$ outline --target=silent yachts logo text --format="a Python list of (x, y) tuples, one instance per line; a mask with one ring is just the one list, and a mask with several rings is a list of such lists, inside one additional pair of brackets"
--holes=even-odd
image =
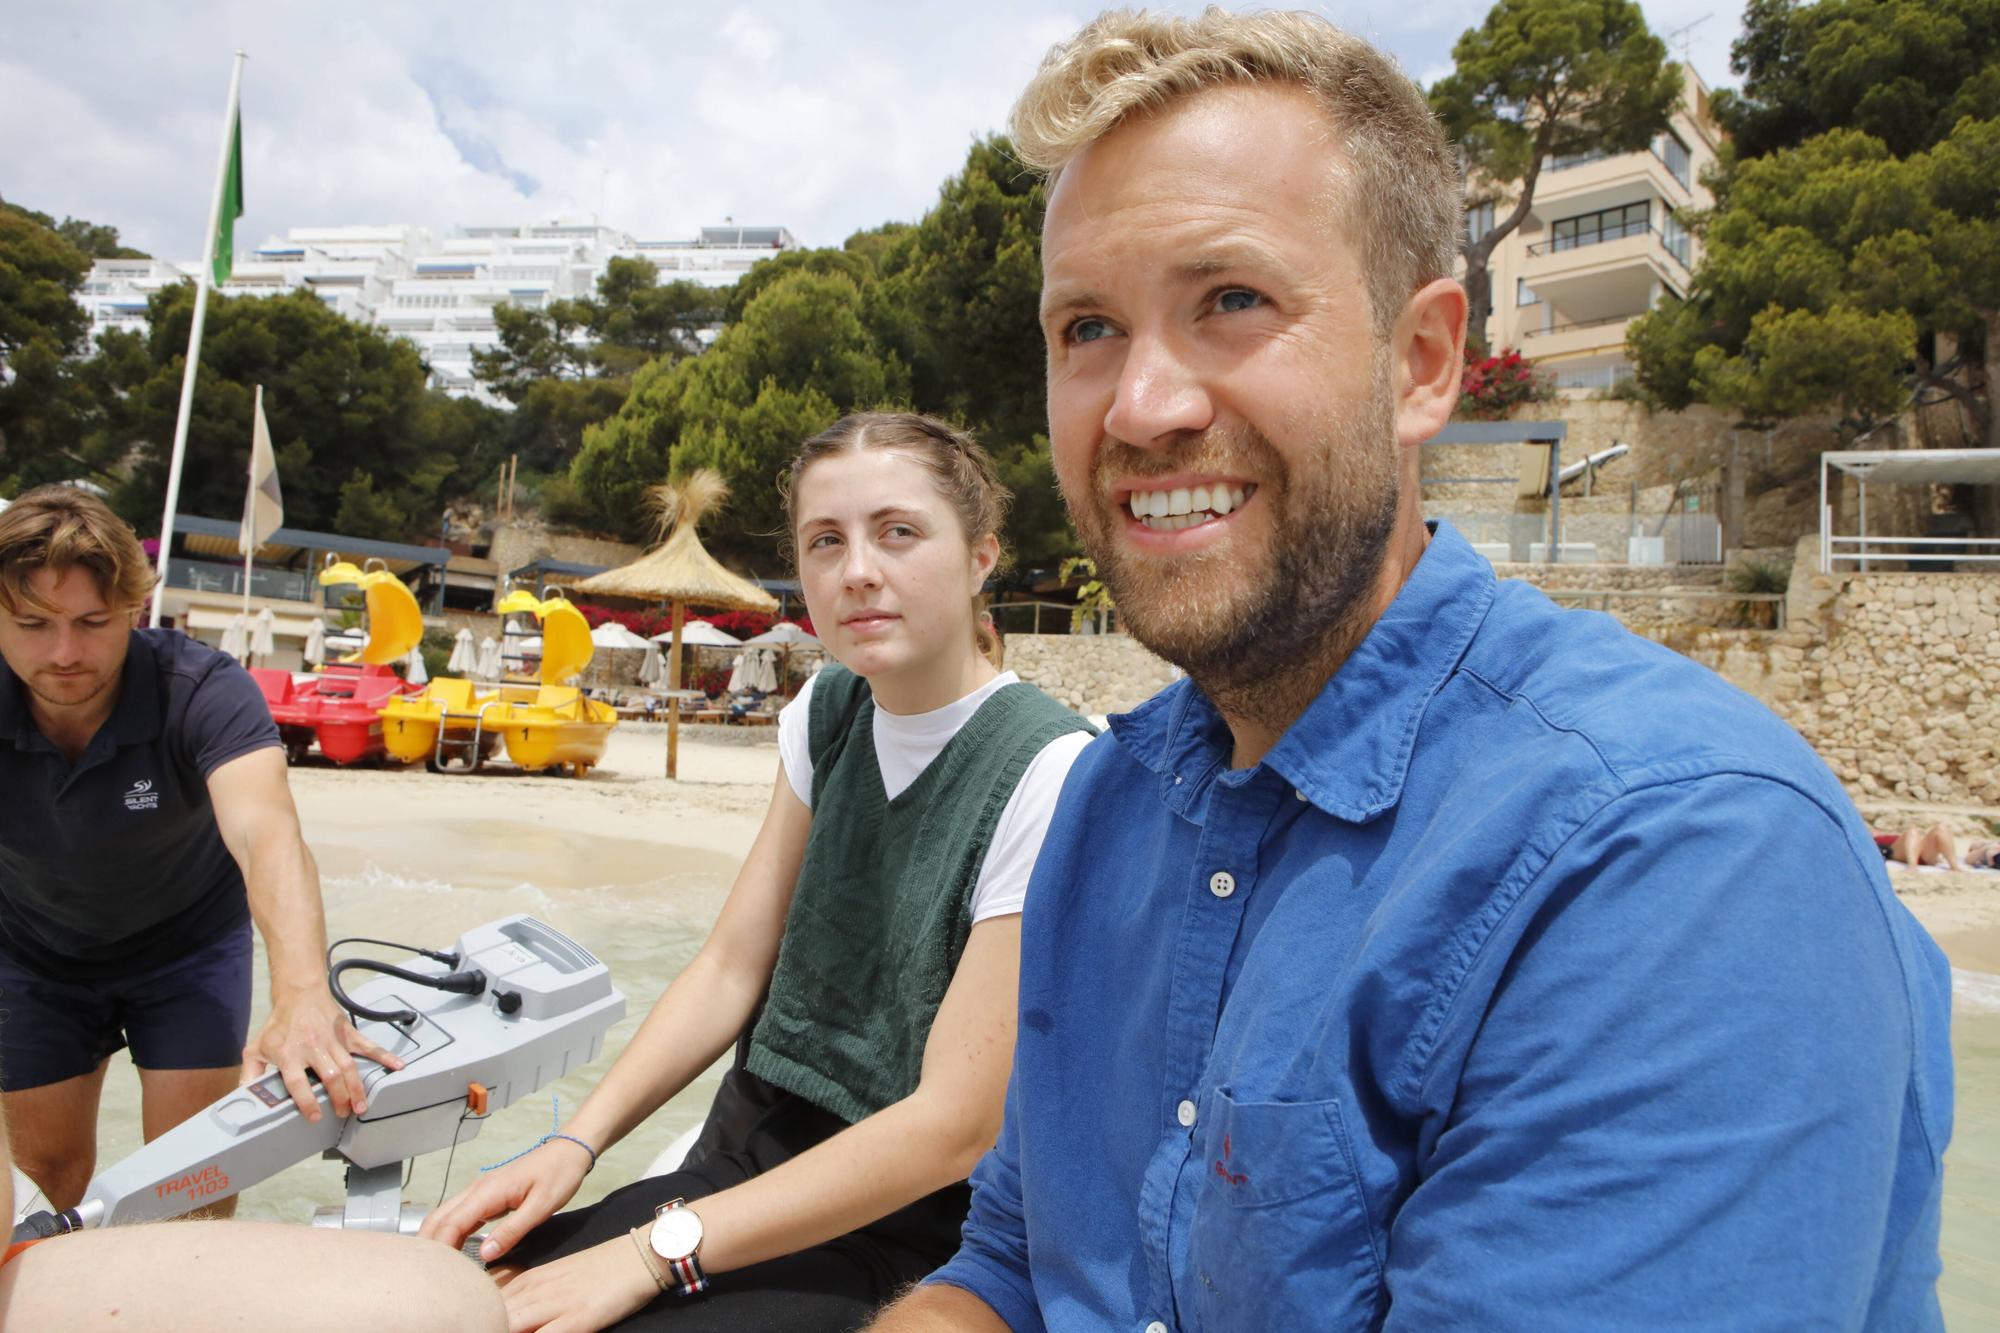
[(153, 786), (152, 780), (139, 780), (123, 796), (125, 807), (132, 811), (152, 810), (157, 808), (159, 794), (151, 790)]

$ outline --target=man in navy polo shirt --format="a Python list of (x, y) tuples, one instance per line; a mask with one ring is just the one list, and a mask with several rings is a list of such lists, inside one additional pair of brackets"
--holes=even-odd
[[(127, 1045), (141, 1076), (144, 1138), (150, 1140), (236, 1086), (245, 1062), (254, 1076), (275, 1065), (306, 1116), (319, 1118), (307, 1071), (325, 1081), (337, 1115), (364, 1108), (364, 1095), (352, 1054), (395, 1063), (354, 1029), (325, 984), (325, 934), (316, 866), (302, 839), (277, 732), (256, 685), (235, 661), (176, 632), (134, 628), (153, 578), (135, 534), (99, 500), (78, 488), (52, 485), (26, 493), (0, 514), (0, 982), (0, 1082), (15, 1160), (58, 1208), (78, 1203), (94, 1169), (98, 1103), (109, 1055)], [(265, 941), (272, 978), (271, 1016), (246, 1047), (254, 920)]]
[(1942, 955), (1893, 895), (1870, 837), (1834, 776), (1780, 720), (1697, 664), (1496, 573), (1447, 522), (1425, 522), (1418, 457), (1459, 398), (1467, 298), (1451, 273), (1464, 222), (1461, 169), (1419, 90), (1382, 53), (1306, 13), (1107, 14), (1050, 55), (1014, 112), (1013, 142), (1025, 161), (1050, 173), (1041, 292), (1053, 464), (1071, 514), (1130, 631), (1189, 677), (1111, 724), (1072, 768), (1025, 897), (1014, 1072), (998, 1144), (977, 1167), (961, 1252), (881, 1325), (882, 1330), (1701, 1329), (1936, 1329), (1942, 1155), (1950, 1132), (1949, 973)]

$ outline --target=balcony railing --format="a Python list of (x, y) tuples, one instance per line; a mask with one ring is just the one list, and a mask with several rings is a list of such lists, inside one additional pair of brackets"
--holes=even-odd
[(1546, 327), (1529, 329), (1521, 336), (1528, 338), (1552, 335), (1573, 330), (1619, 325), (1648, 312), (1642, 310), (1589, 320), (1556, 322)]
[[(168, 563), (167, 582), (170, 587), (242, 596), (244, 571), (242, 565), (175, 558)], [(304, 572), (252, 568), (250, 590), (252, 596), (283, 600), (307, 602), (313, 600), (313, 582)]]
[(1612, 225), (1586, 234), (1562, 237), (1529, 245), (1526, 253), (1531, 257), (1539, 257), (1555, 253), (1564, 252), (1649, 233), (1659, 241), (1661, 249), (1685, 271), (1690, 269), (1687, 238), (1683, 237), (1671, 239), (1662, 231), (1642, 223), (1634, 222)]

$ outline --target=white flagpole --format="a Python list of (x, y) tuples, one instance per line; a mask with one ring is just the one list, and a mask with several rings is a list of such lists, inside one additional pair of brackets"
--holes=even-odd
[(263, 387), (260, 383), (255, 390), (252, 425), (253, 433), (253, 446), (250, 452), (248, 471), (249, 496), (246, 502), (252, 516), (251, 547), (244, 554), (243, 589), (243, 614), (245, 629), (245, 665), (250, 662), (249, 641), (250, 607), (253, 560), (256, 548), (255, 537), (255, 494), (259, 480), (256, 473), (257, 453), (254, 442), (257, 423), (262, 419), (261, 407)]
[(247, 54), (239, 49), (234, 57), (219, 160), (201, 266), (196, 276), (197, 289), (171, 458), (157, 570), (158, 582), (152, 599), (149, 626), (160, 626), (166, 589), (170, 548), (191, 414), (191, 409), (221, 210), (234, 142), (242, 70)]

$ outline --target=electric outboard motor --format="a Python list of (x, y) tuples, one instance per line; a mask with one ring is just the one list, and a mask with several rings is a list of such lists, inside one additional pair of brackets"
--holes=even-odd
[[(166, 1219), (227, 1198), (315, 1154), (348, 1161), (347, 1204), (338, 1217), (315, 1224), (384, 1231), (415, 1231), (423, 1214), (404, 1210), (400, 1194), (406, 1160), (471, 1140), (488, 1115), (595, 1059), (626, 1007), (605, 966), (580, 946), (529, 915), (515, 915), (465, 933), (454, 948), (400, 966), (351, 957), (334, 966), (329, 982), (366, 1037), (405, 1061), (395, 1072), (357, 1056), (369, 1105), (365, 1115), (336, 1118), (324, 1087), (317, 1090), (323, 1114), (317, 1123), (305, 1120), (275, 1071), (226, 1096), (96, 1176), (76, 1209), (34, 1214), (14, 1229), (17, 1242), (83, 1228)], [(378, 974), (349, 995), (340, 979), (354, 970)]]

